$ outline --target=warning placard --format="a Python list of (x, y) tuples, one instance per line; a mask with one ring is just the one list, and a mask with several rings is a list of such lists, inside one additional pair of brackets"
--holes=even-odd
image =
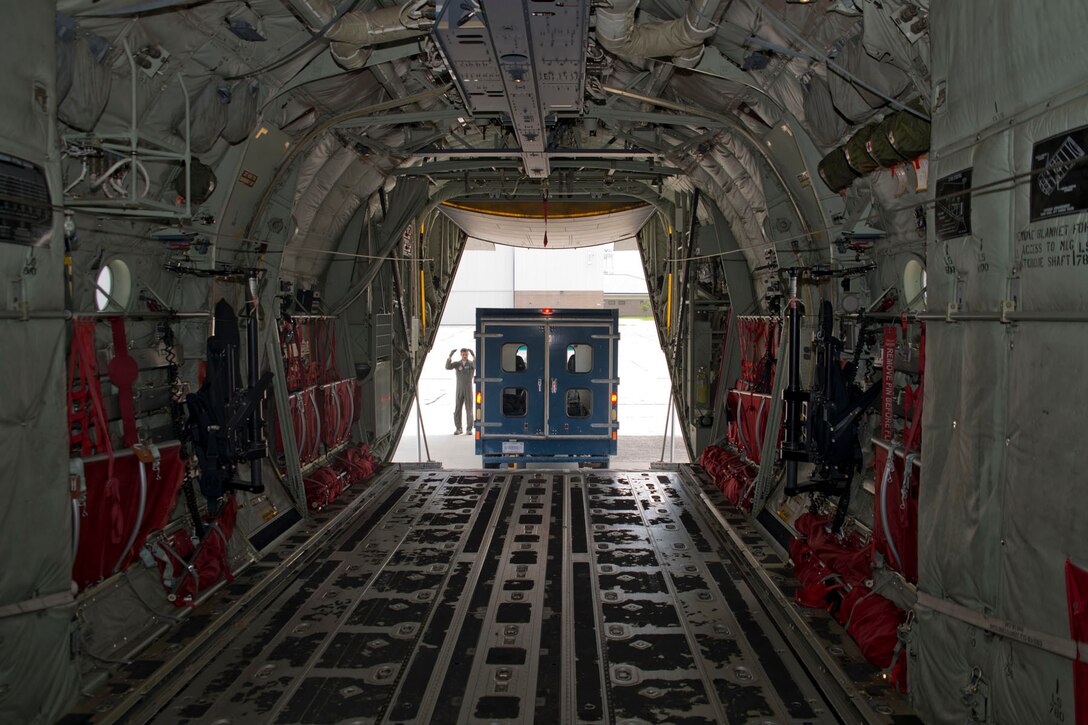
[(1032, 161), (1032, 178), (1030, 198), (1030, 217), (1033, 222), (1080, 212), (1088, 211), (1088, 125), (1038, 142), (1033, 146)]
[(971, 168), (942, 177), (936, 181), (935, 217), (936, 221), (936, 236), (938, 240), (946, 240), (971, 234), (971, 202), (970, 195), (972, 171)]

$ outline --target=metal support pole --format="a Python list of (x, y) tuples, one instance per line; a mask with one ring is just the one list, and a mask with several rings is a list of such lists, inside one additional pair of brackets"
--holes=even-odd
[(797, 457), (802, 451), (800, 414), (803, 393), (800, 382), (800, 303), (797, 296), (798, 292), (799, 270), (792, 268), (789, 272), (789, 293), (788, 322), (789, 328), (788, 381), (784, 396), (786, 408), (786, 431), (783, 446), (783, 455), (786, 465), (787, 480), (785, 489), (786, 495), (792, 495), (797, 492), (798, 461)]
[[(670, 427), (672, 419), (673, 394), (671, 390), (671, 384), (670, 386), (670, 394), (667, 405), (666, 424), (666, 430)], [(666, 431), (663, 435), (661, 451), (659, 458), (659, 462), (664, 462), (664, 456), (668, 435)]]
[(418, 392), (415, 396), (417, 423), (417, 462), (422, 462), (422, 412), (418, 398)]
[(674, 462), (675, 452), (675, 425), (676, 417), (674, 408), (669, 420), (670, 434), (670, 463)]
[(266, 353), (270, 368), (274, 374), (272, 389), (277, 411), (277, 418), (284, 451), (288, 494), (303, 516), (308, 518), (310, 513), (307, 507), (299, 453), (290, 414), (290, 394), (287, 388), (279, 334), (279, 327), (275, 319), (270, 317), (266, 329)]
[(425, 427), (422, 421), (422, 408), (419, 400), (418, 391), (418, 384), (415, 394), (419, 436), (427, 456), (427, 463), (433, 462), (429, 450), (429, 444), (426, 435)]
[[(260, 376), (259, 365), (258, 318), (259, 311), (258, 294), (258, 281), (256, 276), (250, 276), (249, 283), (252, 309), (247, 325), (247, 353), (248, 385), (251, 390), (256, 387)], [(251, 460), (250, 467), (250, 486), (248, 490), (253, 493), (261, 493), (265, 490), (262, 481), (262, 465), (267, 453), (266, 443), (264, 439), (261, 406), (259, 405), (254, 408), (250, 421), (250, 436), (252, 443), (264, 449), (262, 455)]]

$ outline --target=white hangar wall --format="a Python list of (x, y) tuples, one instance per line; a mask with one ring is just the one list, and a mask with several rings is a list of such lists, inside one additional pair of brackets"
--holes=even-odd
[(646, 295), (646, 285), (637, 251), (615, 251), (612, 244), (576, 249), (532, 249), (504, 246), (471, 239), (462, 258), (441, 324), (474, 325), (476, 307), (548, 306), (601, 307), (604, 294)]

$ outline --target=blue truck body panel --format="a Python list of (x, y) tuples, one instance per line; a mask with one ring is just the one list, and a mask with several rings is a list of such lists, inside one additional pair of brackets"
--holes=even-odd
[(587, 309), (503, 309), (483, 308), (476, 311), (476, 453), (482, 456), (484, 464), (550, 462), (608, 463), (609, 456), (616, 454), (618, 424), (616, 398), (617, 385), (618, 319), (617, 310)]

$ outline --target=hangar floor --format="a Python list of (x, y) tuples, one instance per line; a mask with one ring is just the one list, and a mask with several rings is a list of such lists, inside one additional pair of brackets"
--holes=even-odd
[[(353, 723), (596, 722), (625, 723), (911, 721), (908, 709), (849, 648), (811, 653), (798, 643), (797, 608), (775, 611), (774, 600), (789, 600), (753, 584), (746, 570), (770, 564), (770, 580), (788, 584), (787, 566), (758, 534), (722, 512), (723, 503), (688, 472), (396, 470), (395, 469), (374, 485), (338, 530), (324, 532), (310, 556), (272, 556), (289, 575), (262, 599), (209, 612), (229, 621), (212, 637), (177, 632), (124, 669), (102, 697), (84, 710), (90, 720), (226, 723)], [(172, 655), (177, 662), (160, 671)]]

